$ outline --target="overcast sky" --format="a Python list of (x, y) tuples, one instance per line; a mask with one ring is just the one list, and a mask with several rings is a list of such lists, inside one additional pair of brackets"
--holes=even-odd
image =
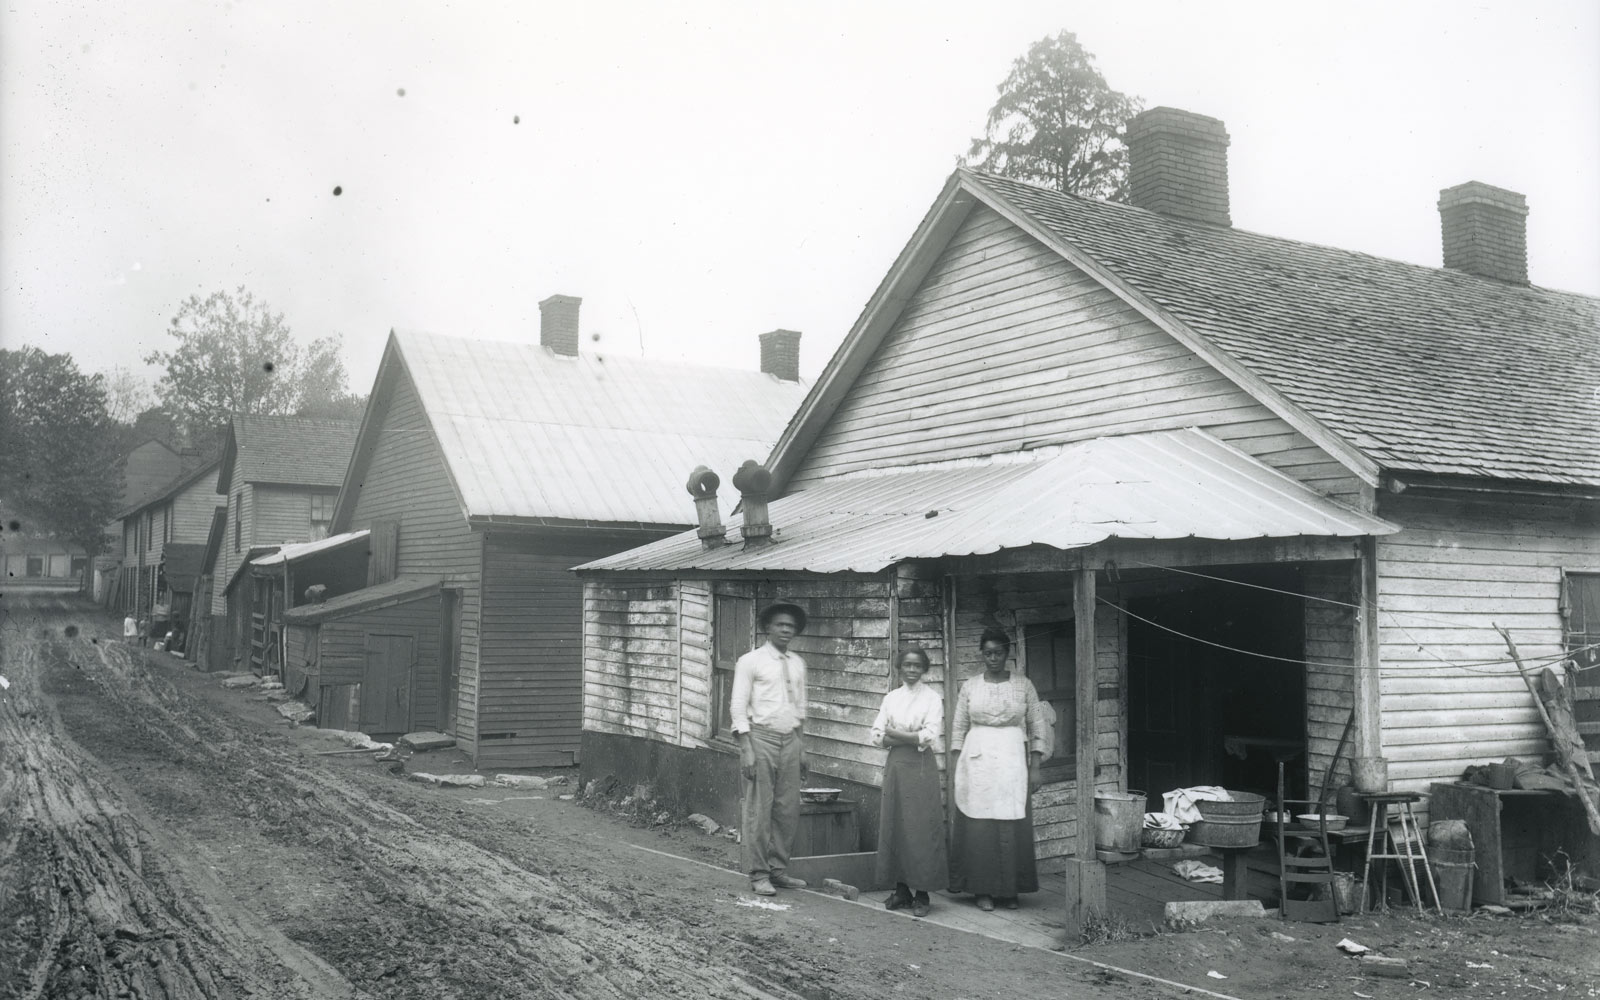
[(581, 328), (604, 350), (753, 368), (757, 333), (782, 326), (803, 331), (802, 372), (819, 372), (981, 126), (1011, 61), (1042, 36), (1073, 29), (1112, 86), (1143, 99), (1223, 118), (1229, 131), (1233, 221), (1237, 227), (1439, 266), (1438, 190), (1472, 178), (1527, 194), (1530, 274), (1536, 284), (1600, 295), (1600, 2), (1374, 3), (1366, 4), (1044, 2), (464, 4), (176, 1), (147, 4), (31, 1), (1, 12), (0, 344), (72, 352), (89, 371), (131, 365), (166, 342), (168, 320), (187, 296), (243, 285), (281, 311), (301, 337), (342, 334), (354, 390), (368, 391), (389, 328), (501, 339), (537, 338), (538, 301), (556, 292), (583, 296)]

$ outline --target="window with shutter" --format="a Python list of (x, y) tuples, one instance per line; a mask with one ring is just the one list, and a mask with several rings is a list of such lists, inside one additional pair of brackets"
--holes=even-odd
[(738, 659), (752, 648), (754, 641), (754, 602), (752, 597), (717, 593), (713, 606), (713, 679), (711, 697), (712, 738), (732, 738), (730, 705), (733, 673)]

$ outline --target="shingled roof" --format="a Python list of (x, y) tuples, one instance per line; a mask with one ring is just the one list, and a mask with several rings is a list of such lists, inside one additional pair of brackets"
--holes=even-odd
[(1171, 217), (1128, 206), (1078, 198), (963, 169), (952, 180), (1004, 214), (1024, 219), (1089, 258), (1165, 314), (1239, 363), (1385, 470), (1553, 483), (1600, 485), (1600, 321), (1600, 298), (1527, 286)]
[(325, 418), (248, 414), (235, 414), (230, 427), (219, 478), (218, 492), (227, 492), (235, 475), (248, 482), (337, 488), (341, 485), (354, 448), (358, 427), (356, 422)]

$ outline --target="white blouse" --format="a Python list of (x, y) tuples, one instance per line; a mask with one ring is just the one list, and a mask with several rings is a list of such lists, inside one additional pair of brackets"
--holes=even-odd
[(941, 696), (926, 684), (920, 682), (913, 687), (900, 686), (886, 694), (871, 730), (874, 745), (885, 746), (885, 730), (891, 728), (904, 731), (915, 731), (918, 735), (918, 751), (942, 752), (943, 704)]

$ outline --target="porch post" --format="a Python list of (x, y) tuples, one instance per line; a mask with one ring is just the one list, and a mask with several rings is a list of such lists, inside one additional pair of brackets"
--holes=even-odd
[(1376, 555), (1376, 538), (1369, 536), (1359, 540), (1354, 582), (1357, 610), (1353, 648), (1353, 711), (1357, 734), (1353, 757), (1380, 757), (1382, 753), (1379, 666), (1380, 662), (1378, 610), (1378, 569)]
[(1094, 814), (1097, 688), (1095, 664), (1096, 640), (1094, 625), (1096, 601), (1094, 568), (1073, 570), (1076, 686), (1076, 855), (1066, 860), (1065, 924), (1067, 945), (1077, 945), (1089, 920), (1106, 909), (1106, 872), (1095, 853)]

